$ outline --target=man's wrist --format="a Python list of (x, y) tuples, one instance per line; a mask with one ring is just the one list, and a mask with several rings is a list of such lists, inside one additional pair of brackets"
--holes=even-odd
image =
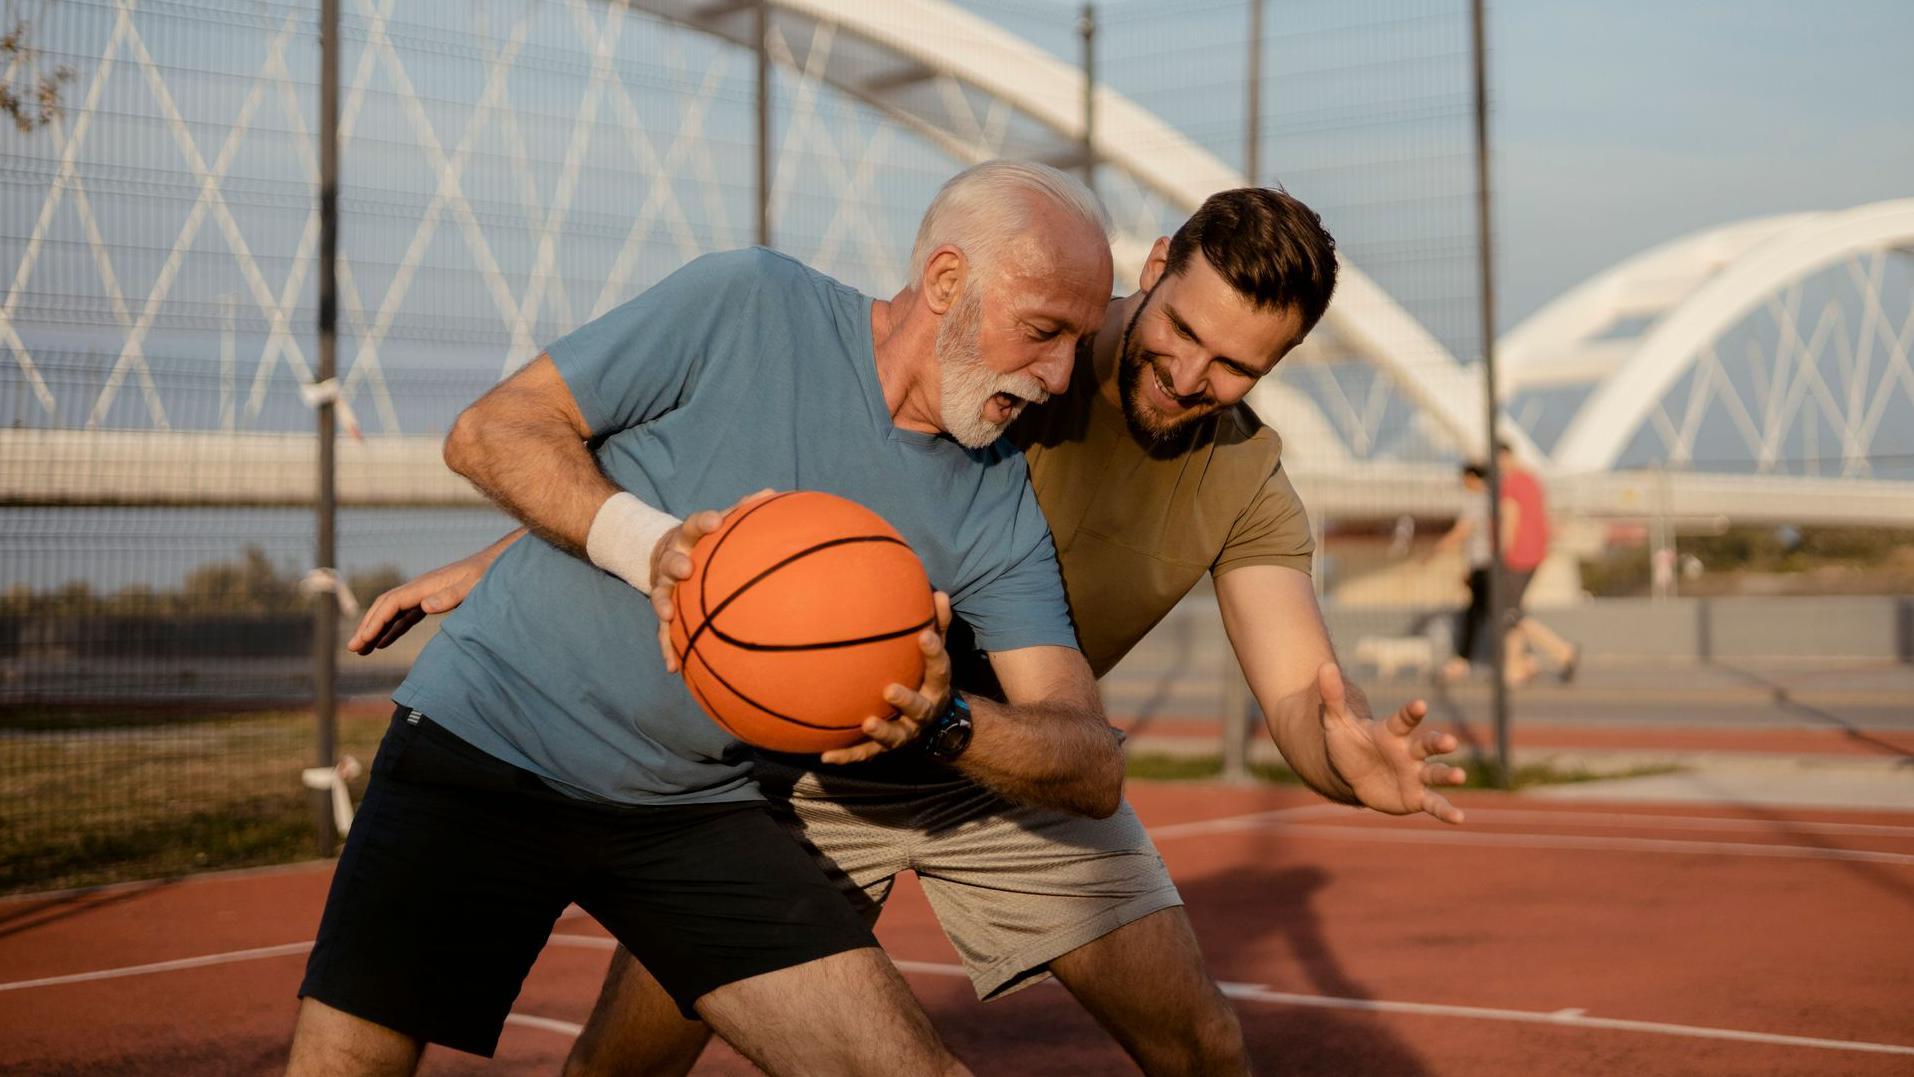
[(636, 589), (648, 595), (652, 591), (658, 551), (663, 539), (682, 524), (680, 520), (645, 503), (630, 492), (620, 491), (602, 503), (595, 515), (587, 535), (586, 554), (592, 564), (623, 579)]
[(1362, 806), (1363, 802), (1351, 783), (1341, 772), (1334, 762), (1325, 743), (1324, 761), (1327, 778), (1324, 788), (1320, 788), (1316, 791), (1325, 798), (1337, 803), (1353, 806)]
[(927, 756), (940, 762), (953, 763), (969, 746), (974, 727), (970, 705), (953, 691), (942, 708), (926, 723), (918, 742)]

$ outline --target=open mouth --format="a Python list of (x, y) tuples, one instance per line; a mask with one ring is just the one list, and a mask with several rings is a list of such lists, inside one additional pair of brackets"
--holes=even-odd
[(1012, 393), (999, 391), (989, 398), (994, 421), (1008, 422), (1016, 418), (1028, 402), (1025, 398)]
[(1174, 408), (1180, 409), (1187, 406), (1185, 402), (1175, 391), (1172, 385), (1166, 381), (1160, 368), (1152, 363), (1151, 370), (1152, 379), (1159, 394), (1168, 405)]

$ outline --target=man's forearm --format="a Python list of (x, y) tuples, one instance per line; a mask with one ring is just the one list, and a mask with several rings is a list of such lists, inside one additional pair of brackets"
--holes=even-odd
[[(1288, 766), (1312, 789), (1326, 798), (1344, 804), (1360, 803), (1349, 783), (1336, 771), (1329, 758), (1322, 720), (1322, 696), (1314, 685), (1282, 698), (1266, 710), (1266, 721), (1272, 737)], [(1353, 684), (1344, 684), (1350, 709), (1366, 717), (1370, 706), (1359, 688)]]
[(601, 474), (584, 441), (561, 420), (514, 412), (509, 398), (488, 406), (489, 397), (462, 414), (445, 442), (445, 463), (534, 532), (566, 551), (582, 556), (596, 511), (619, 489)]
[(1012, 801), (1101, 818), (1114, 814), (1120, 804), (1124, 764), (1117, 735), (1104, 719), (1100, 705), (1082, 705), (1060, 702), (1012, 705), (976, 698), (970, 700), (974, 718), (973, 742), (955, 764), (961, 772)]

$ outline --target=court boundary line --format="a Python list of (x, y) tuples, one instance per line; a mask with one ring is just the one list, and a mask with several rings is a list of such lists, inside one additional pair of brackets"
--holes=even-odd
[(1599, 810), (1594, 811), (1478, 807), (1465, 810), (1472, 819), (1542, 822), (1557, 820), (1574, 820), (1586, 826), (1632, 825), (1650, 829), (1737, 830), (1784, 829), (1807, 833), (1914, 837), (1914, 826), (1818, 820), (1788, 820), (1780, 821), (1725, 816), (1719, 817), (1650, 813), (1638, 814)]
[[(1914, 1056), (1914, 1046), (1794, 1035), (1632, 1019), (1593, 1017), (1580, 1009), (1532, 1011), (1450, 1004), (1353, 998), (1274, 991), (1263, 985), (1225, 982), (1219, 984), (1227, 997), (1278, 1004), (1385, 1013), (1494, 1020), (1832, 1050)], [(96, 981), (295, 955), (309, 951), (313, 942), (305, 941), (0, 984), (0, 992)], [(901, 972), (955, 978), (968, 978), (961, 965), (891, 958)], [(507, 1023), (577, 1036), (583, 1027), (557, 1019), (513, 1012), (507, 1018)], [(547, 945), (603, 950), (613, 949), (617, 942), (610, 937), (553, 933)]]
[(0, 992), (122, 978), (161, 972), (198, 968), (305, 953), (313, 947), (313, 941), (308, 941), (245, 949), (169, 960), (0, 983)]
[(1708, 855), (1878, 863), (1899, 866), (1914, 866), (1914, 854), (1746, 842), (1727, 842), (1680, 839), (1558, 834), (1460, 832), (1453, 830), (1411, 830), (1395, 827), (1335, 827), (1292, 824), (1278, 821), (1268, 829), (1291, 835), (1336, 840), (1539, 848), (1572, 851), (1645, 852), (1681, 855)]
[[(1161, 840), (1264, 829), (1311, 838), (1358, 841), (1528, 847), (1576, 851), (1633, 851), (1688, 855), (1720, 855), (1782, 859), (1793, 858), (1914, 865), (1914, 854), (1755, 843), (1610, 836), (1480, 832), (1385, 827), (1312, 825), (1291, 821), (1337, 814), (1358, 815), (1360, 810), (1335, 804), (1317, 803), (1149, 828), (1151, 838)], [(0, 992), (109, 979), (289, 955), (309, 950), (313, 942), (307, 941), (0, 983)], [(1505, 812), (1547, 817), (1632, 819), (1628, 813), (1500, 809), (1485, 809), (1489, 812)], [(560, 915), (561, 922), (583, 913), (573, 905)], [(1643, 815), (1643, 819), (1708, 819), (1701, 817)], [(552, 941), (587, 937), (552, 934)], [(1764, 821), (1726, 818), (1722, 822), (1760, 823)]]
[[(1218, 982), (1224, 994), (1232, 998), (1283, 1005), (1421, 1016), (1439, 1016), (1629, 1032), (1830, 1050), (1914, 1056), (1914, 1046), (1744, 1030), (1634, 1019), (1595, 1017), (1576, 1007), (1550, 1011), (1532, 1011), (1468, 1005), (1369, 999), (1275, 991), (1261, 984)], [(893, 958), (892, 963), (903, 973), (967, 979), (969, 974), (959, 965)], [(612, 949), (617, 943), (608, 937), (553, 934), (550, 942), (587, 949)], [(577, 1035), (583, 1027), (549, 1018), (512, 1014), (518, 1024)]]

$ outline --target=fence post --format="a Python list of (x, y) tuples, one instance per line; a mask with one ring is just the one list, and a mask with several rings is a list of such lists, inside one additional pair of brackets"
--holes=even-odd
[(1249, 51), (1247, 61), (1246, 113), (1244, 167), (1245, 185), (1252, 187), (1258, 186), (1262, 93), (1262, 69), (1263, 29), (1265, 0), (1250, 0)]
[[(336, 376), (336, 286), (339, 83), (339, 0), (322, 0), (320, 11), (320, 114), (318, 128), (320, 159), (318, 278), (318, 357), (317, 382), (324, 383)], [(315, 767), (332, 767), (336, 751), (336, 669), (338, 646), (339, 595), (334, 589), (315, 589)], [(323, 397), (317, 406), (318, 470), (316, 497), (316, 566), (337, 573), (335, 502), (335, 415), (332, 400)], [(319, 856), (332, 856), (338, 834), (329, 790), (310, 791)]]
[(756, 244), (766, 247), (771, 246), (770, 201), (770, 117), (771, 71), (768, 50), (768, 0), (758, 0), (754, 12), (756, 81)]
[(1471, 0), (1480, 311), (1480, 327), (1485, 393), (1485, 427), (1488, 493), (1490, 500), (1491, 570), (1488, 574), (1488, 631), (1493, 674), (1492, 692), (1499, 786), (1509, 788), (1511, 775), (1508, 690), (1505, 678), (1507, 655), (1504, 611), (1507, 599), (1502, 581), (1501, 512), (1501, 472), (1498, 459), (1498, 392), (1494, 338), (1496, 333), (1488, 118), (1487, 109), (1484, 0)]
[(1081, 166), (1083, 183), (1094, 193), (1096, 189), (1095, 171), (1096, 167), (1094, 98), (1096, 82), (1095, 67), (1095, 51), (1096, 21), (1094, 3), (1084, 2), (1077, 25), (1082, 41), (1082, 65), (1084, 76), (1083, 107), (1083, 138), (1081, 150)]

